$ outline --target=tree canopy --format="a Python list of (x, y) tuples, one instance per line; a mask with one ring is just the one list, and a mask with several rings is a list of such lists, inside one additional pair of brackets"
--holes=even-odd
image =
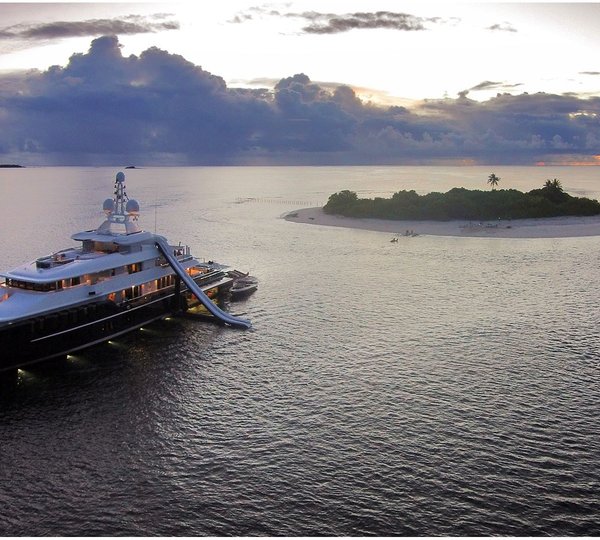
[(559, 180), (555, 179), (546, 181), (543, 187), (526, 193), (513, 189), (485, 191), (454, 188), (445, 193), (432, 192), (425, 195), (419, 195), (413, 190), (395, 192), (391, 198), (360, 199), (355, 192), (345, 190), (331, 195), (324, 209), (325, 213), (351, 217), (402, 220), (488, 220), (534, 218), (565, 216), (586, 216), (600, 214), (600, 203), (596, 200), (571, 196), (564, 191)]

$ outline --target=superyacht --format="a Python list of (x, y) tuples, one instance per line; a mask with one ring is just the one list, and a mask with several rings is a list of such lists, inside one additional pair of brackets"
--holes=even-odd
[(139, 229), (138, 221), (140, 209), (137, 201), (127, 196), (124, 172), (116, 175), (113, 198), (104, 200), (103, 208), (106, 218), (97, 229), (75, 233), (71, 238), (80, 244), (45, 256), (0, 275), (4, 280), (0, 285), (0, 371), (12, 370), (47, 359), (65, 356), (73, 352), (111, 339), (159, 319), (200, 307), (207, 317), (222, 324), (245, 329), (251, 326), (250, 321), (235, 316), (221, 309), (231, 293), (236, 275), (226, 266), (213, 262), (201, 262), (192, 255), (187, 245), (170, 245), (165, 237)]

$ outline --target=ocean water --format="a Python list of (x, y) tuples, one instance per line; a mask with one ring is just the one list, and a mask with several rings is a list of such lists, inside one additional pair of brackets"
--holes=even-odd
[[(389, 234), (291, 223), (280, 216), (297, 208), (323, 204), (332, 192), (349, 188), (365, 196), (387, 196), (400, 189), (444, 191), (455, 185), (484, 189), (491, 171), (501, 177), (500, 187), (531, 189), (556, 176), (570, 193), (600, 198), (600, 175), (595, 168), (292, 167), (154, 168), (126, 171), (128, 195), (140, 201), (142, 227), (190, 245), (197, 257), (227, 262), (260, 278), (259, 291), (230, 309), (253, 320), (251, 331), (239, 331), (179, 318), (161, 322), (108, 344), (84, 351), (69, 360), (24, 370), (16, 383), (0, 389), (0, 535), (600, 535), (600, 243), (598, 238), (527, 239), (416, 237), (389, 243)], [(2, 228), (0, 250), (2, 270), (72, 244), (70, 234), (99, 225), (102, 201), (111, 195), (116, 168), (44, 168), (0, 171)]]

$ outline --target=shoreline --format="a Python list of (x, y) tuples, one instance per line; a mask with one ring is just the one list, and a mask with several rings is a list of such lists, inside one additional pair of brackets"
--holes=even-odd
[(282, 217), (287, 221), (297, 223), (367, 230), (390, 233), (399, 236), (405, 236), (407, 231), (420, 235), (468, 237), (523, 238), (564, 238), (600, 236), (600, 216), (565, 216), (550, 218), (536, 218), (479, 222), (464, 220), (443, 221), (389, 220), (370, 218), (354, 218), (325, 214), (322, 207), (312, 207), (289, 212)]

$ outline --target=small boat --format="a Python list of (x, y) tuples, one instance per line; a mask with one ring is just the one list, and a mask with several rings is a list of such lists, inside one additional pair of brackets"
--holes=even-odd
[(233, 283), (230, 290), (231, 296), (231, 300), (236, 300), (248, 296), (257, 290), (258, 286), (258, 280), (255, 276), (250, 276), (249, 273), (243, 273), (237, 270), (232, 270), (227, 273), (229, 277), (233, 278)]

